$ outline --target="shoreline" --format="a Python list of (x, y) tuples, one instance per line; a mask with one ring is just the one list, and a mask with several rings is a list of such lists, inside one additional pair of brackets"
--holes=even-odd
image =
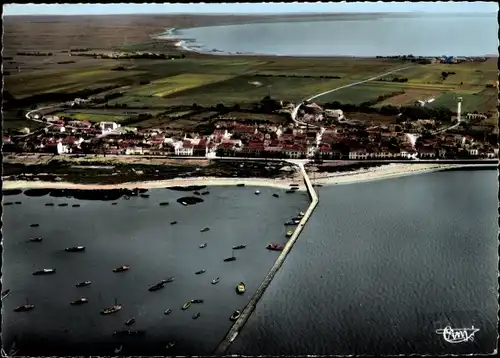
[[(78, 184), (69, 182), (21, 181), (3, 181), (3, 189), (30, 189), (34, 188), (96, 190), (111, 189), (132, 189), (136, 188), (147, 189), (164, 188), (174, 186), (204, 185), (209, 186), (235, 186), (242, 183), (251, 187), (268, 187), (280, 189), (289, 189), (291, 184), (298, 184), (301, 192), (308, 191), (302, 179), (297, 177), (281, 179), (257, 178), (231, 178), (209, 177), (195, 177), (191, 178), (180, 178), (152, 181), (140, 181), (117, 184)], [(308, 172), (309, 177), (314, 186), (319, 184), (324, 186), (353, 184), (402, 177), (410, 175), (423, 174), (458, 168), (471, 167), (471, 165), (451, 164), (393, 164), (385, 166), (366, 169), (361, 169), (349, 172), (327, 173)], [(498, 165), (491, 164), (492, 169)], [(483, 167), (485, 165), (477, 164)]]

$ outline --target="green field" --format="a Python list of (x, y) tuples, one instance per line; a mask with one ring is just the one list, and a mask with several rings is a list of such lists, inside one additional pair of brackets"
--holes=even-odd
[[(133, 107), (147, 106), (152, 110), (177, 105), (190, 105), (194, 103), (210, 106), (220, 103), (227, 105), (238, 104), (243, 105), (256, 102), (269, 95), (276, 99), (296, 102), (325, 91), (377, 75), (408, 64), (401, 61), (369, 58), (315, 58), (202, 56), (197, 55), (186, 59), (170, 60), (96, 60), (82, 68), (59, 70), (55, 68), (27, 73), (21, 72), (5, 77), (5, 90), (16, 98), (23, 98), (43, 93), (73, 93), (90, 88), (101, 88), (107, 86), (120, 86), (125, 96), (108, 101), (110, 105), (123, 104)], [(453, 98), (459, 94), (464, 98), (464, 110), (483, 112), (494, 111), (496, 106), (496, 89), (485, 89), (486, 84), (491, 84), (497, 79), (496, 58), (483, 63), (467, 63), (452, 65), (433, 64), (419, 65), (387, 76), (387, 82), (377, 80), (340, 90), (317, 98), (321, 102), (338, 101), (342, 103), (359, 104), (389, 93), (405, 90), (406, 94), (385, 100), (383, 104), (406, 105), (422, 99), (435, 98), (434, 106), (442, 105), (452, 109), (457, 108)], [(389, 82), (395, 77), (407, 77), (408, 83)], [(440, 75), (444, 71), (457, 73), (443, 80)], [(111, 71), (116, 66), (126, 67), (127, 71)], [(341, 78), (320, 78), (320, 76), (337, 76)]]
[(92, 122), (119, 122), (124, 120), (128, 118), (127, 116), (123, 115), (106, 114), (86, 113), (82, 112), (78, 113), (70, 112), (72, 113), (59, 112), (54, 115), (60, 117), (68, 117), (77, 120), (84, 120)]

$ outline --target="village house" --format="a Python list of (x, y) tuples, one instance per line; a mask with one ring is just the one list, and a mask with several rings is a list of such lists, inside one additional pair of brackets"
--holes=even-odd
[(282, 153), (287, 157), (293, 159), (300, 159), (305, 158), (307, 153), (307, 149), (305, 146), (297, 144), (294, 144), (290, 145), (283, 145), (282, 149)]
[(190, 141), (184, 140), (186, 141), (178, 142), (176, 143), (174, 149), (175, 147), (175, 155), (178, 156), (193, 156), (194, 150), (194, 146)]
[(436, 150), (431, 146), (422, 146), (418, 151), (418, 157), (422, 159), (432, 159), (436, 157)]
[(357, 148), (355, 149), (351, 149), (349, 152), (349, 159), (366, 159), (370, 156), (365, 148)]
[(344, 114), (342, 110), (338, 109), (327, 109), (324, 111), (327, 119), (331, 119), (339, 121), (344, 119)]
[(98, 125), (98, 126), (101, 130), (102, 134), (108, 133), (108, 132), (116, 130), (120, 125), (114, 122), (100, 122)]

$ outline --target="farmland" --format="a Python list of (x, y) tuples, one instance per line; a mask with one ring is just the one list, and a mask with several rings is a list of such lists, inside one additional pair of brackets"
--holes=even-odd
[(124, 120), (129, 117), (124, 115), (108, 114), (91, 113), (79, 112), (73, 112), (69, 113), (65, 112), (60, 112), (55, 114), (56, 116), (63, 117), (69, 117), (76, 120), (95, 122), (120, 122)]

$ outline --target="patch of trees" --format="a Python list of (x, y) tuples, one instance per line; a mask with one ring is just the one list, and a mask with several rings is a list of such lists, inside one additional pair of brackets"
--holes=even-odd
[(73, 52), (86, 52), (92, 50), (91, 48), (73, 48), (75, 49), (71, 49), (68, 51)]
[(53, 54), (52, 52), (46, 53), (40, 52), (36, 51), (38, 52), (18, 52), (17, 55), (20, 56), (53, 56)]
[(361, 103), (360, 106), (363, 107), (370, 107), (375, 105), (386, 100), (387, 99), (400, 95), (404, 94), (405, 92), (403, 89), (402, 91), (398, 91), (383, 95), (379, 96), (375, 99)]
[(288, 77), (295, 78), (312, 78), (337, 79), (341, 79), (341, 77), (339, 76), (322, 75), (318, 76), (305, 75), (285, 74), (256, 74), (253, 76), (260, 77), (285, 77), (290, 78)]
[(449, 72), (443, 71), (441, 74), (442, 80), (446, 80), (448, 77), (448, 76), (457, 74), (454, 72)]
[(58, 64), (68, 64), (75, 63), (75, 61), (70, 60), (68, 61), (60, 61), (56, 63)]
[(113, 71), (126, 71), (126, 68), (122, 66), (118, 66), (111, 69)]
[(150, 81), (148, 80), (142, 80), (144, 81), (140, 81), (139, 84), (142, 85), (146, 85), (150, 83)]

